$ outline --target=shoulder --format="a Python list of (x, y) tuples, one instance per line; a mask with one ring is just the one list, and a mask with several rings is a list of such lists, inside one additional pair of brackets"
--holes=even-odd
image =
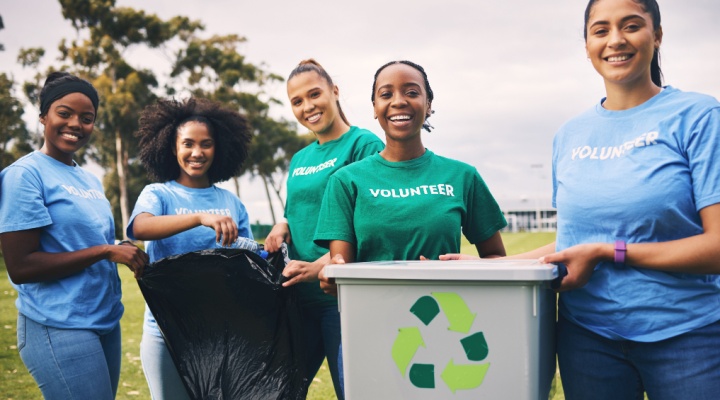
[(476, 168), (469, 164), (459, 160), (441, 156), (431, 152), (430, 157), (431, 161), (435, 166), (439, 166), (439, 165), (448, 167), (458, 171), (463, 171), (476, 172)]
[(705, 94), (694, 92), (687, 92), (668, 86), (664, 89), (667, 92), (663, 99), (662, 104), (679, 110), (690, 109), (700, 113), (704, 113), (711, 110), (720, 108), (720, 102), (712, 96)]
[(157, 197), (163, 197), (167, 196), (175, 191), (172, 185), (168, 182), (162, 183), (152, 183), (145, 186), (141, 192), (140, 197), (154, 196)]

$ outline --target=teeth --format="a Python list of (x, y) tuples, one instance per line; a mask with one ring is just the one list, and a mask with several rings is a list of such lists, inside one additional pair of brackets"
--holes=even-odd
[(311, 123), (315, 122), (321, 118), (322, 113), (317, 113), (307, 118), (307, 121)]
[(388, 118), (392, 121), (409, 120), (412, 118), (408, 115), (398, 115)]
[(64, 136), (69, 137), (75, 139), (79, 139), (82, 137), (79, 135), (74, 134), (70, 133), (64, 132), (60, 134), (62, 135), (60, 136)]
[(628, 55), (622, 55), (624, 56), (620, 56), (608, 57), (608, 61), (611, 62), (617, 62), (624, 61), (630, 58), (630, 56)]

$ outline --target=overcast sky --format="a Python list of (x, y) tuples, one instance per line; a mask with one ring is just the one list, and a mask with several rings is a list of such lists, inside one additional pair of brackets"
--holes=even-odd
[[(551, 192), (550, 170), (552, 137), (559, 126), (567, 119), (594, 105), (604, 94), (602, 81), (585, 56), (583, 33), (584, 0), (509, 0), (499, 1), (359, 0), (249, 1), (231, 0), (117, 0), (116, 5), (141, 9), (165, 18), (181, 14), (205, 23), (205, 37), (214, 34), (238, 34), (248, 39), (240, 50), (252, 63), (263, 63), (267, 70), (285, 77), (301, 59), (313, 57), (326, 68), (340, 89), (342, 106), (351, 123), (371, 130), (385, 140), (379, 125), (373, 118), (370, 97), (373, 76), (377, 68), (389, 60), (409, 59), (425, 67), (435, 96), (431, 121), (436, 129), (423, 135), (424, 145), (436, 153), (475, 165), (503, 208), (548, 203)], [(720, 2), (716, 0), (660, 0), (664, 37), (660, 55), (666, 84), (688, 91), (697, 91), (720, 97)], [(15, 63), (19, 48), (44, 46), (50, 53), (46, 58), (46, 66), (53, 62), (60, 39), (76, 37), (69, 23), (62, 19), (59, 3), (52, 0), (0, 0), (0, 11), (5, 27), (0, 33), (6, 51), (0, 53), (0, 71), (13, 73), (18, 81), (28, 75)], [(262, 186), (244, 179), (241, 198), (248, 208), (252, 221), (271, 222)], [(155, 68), (160, 76), (167, 73), (170, 51), (149, 53), (130, 48), (127, 55), (133, 65)], [(283, 84), (270, 88), (273, 95), (284, 102), (272, 112), (294, 121)], [(30, 115), (36, 115), (38, 110), (28, 108)]]

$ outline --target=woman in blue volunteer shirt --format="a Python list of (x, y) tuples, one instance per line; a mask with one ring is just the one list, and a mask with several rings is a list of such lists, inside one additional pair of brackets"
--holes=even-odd
[(604, 81), (606, 96), (591, 109), (567, 122), (556, 134), (553, 144), (553, 201), (558, 213), (557, 242), (525, 255), (538, 255), (546, 262), (566, 264), (568, 272), (560, 287), (557, 348), (561, 376), (566, 399), (642, 399), (644, 390), (650, 399), (720, 399), (720, 220), (720, 103), (710, 96), (686, 92), (662, 84), (658, 52), (663, 38), (658, 3), (654, 0), (590, 0), (585, 13), (586, 55)]
[[(154, 183), (144, 188), (137, 201), (127, 228), (128, 237), (145, 241), (151, 262), (173, 255), (216, 247), (218, 242), (225, 246), (231, 245), (239, 236), (252, 238), (248, 214), (244, 206), (234, 194), (214, 185), (238, 175), (245, 159), (251, 136), (246, 119), (236, 111), (224, 108), (218, 102), (192, 98), (184, 101), (161, 100), (143, 110), (137, 135), (140, 139), (140, 159)], [(181, 400), (189, 398), (151, 312), (146, 306), (145, 320), (141, 345), (141, 357), (143, 368), (153, 399)]]
[(0, 173), (1, 186), (0, 207), (0, 239), (9, 277), (18, 293), (18, 350), (23, 361), (40, 388), (44, 398), (114, 399), (118, 385), (121, 360), (121, 335), (119, 322), (124, 310), (121, 301), (121, 286), (115, 262), (125, 264), (139, 276), (148, 261), (147, 255), (132, 244), (115, 245), (113, 216), (99, 179), (79, 166), (72, 158), (91, 138), (98, 109), (98, 94), (90, 83), (65, 72), (56, 72), (49, 75), (40, 93), (40, 121), (44, 126), (44, 143), (41, 149), (21, 158)]

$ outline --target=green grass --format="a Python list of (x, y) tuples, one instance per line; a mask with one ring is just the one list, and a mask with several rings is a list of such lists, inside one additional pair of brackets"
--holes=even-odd
[[(4, 261), (0, 258), (0, 332), (0, 396), (0, 400), (25, 400), (42, 398), (39, 390), (19, 357), (16, 346), (16, 322), (17, 312), (14, 305), (17, 294), (10, 284), (6, 273)], [(149, 399), (150, 395), (143, 374), (139, 356), (139, 344), (141, 339), (144, 307), (144, 301), (136, 282), (127, 268), (120, 266), (120, 274), (123, 284), (123, 301), (126, 310), (121, 323), (122, 328), (123, 354), (122, 367), (117, 399)], [(552, 242), (555, 237), (555, 233), (517, 233), (502, 235), (508, 254), (515, 254), (530, 250)], [(336, 398), (334, 392), (327, 364), (324, 364), (310, 387), (308, 400), (328, 400)], [(558, 377), (551, 400), (564, 400)], [(476, 249), (465, 241), (461, 249), (461, 253), (478, 255)]]

